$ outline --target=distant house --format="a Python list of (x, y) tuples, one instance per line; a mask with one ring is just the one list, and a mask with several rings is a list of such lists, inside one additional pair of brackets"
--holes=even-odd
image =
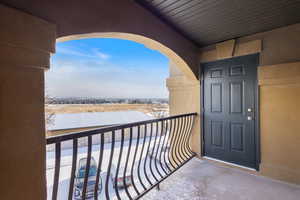
[(54, 118), (53, 123), (47, 127), (47, 136), (59, 135), (60, 134), (72, 132), (83, 131), (87, 130), (115, 125), (130, 123), (140, 121), (150, 120), (154, 118), (153, 117), (144, 113), (137, 111), (119, 111), (115, 112), (98, 112), (78, 113), (56, 114)]

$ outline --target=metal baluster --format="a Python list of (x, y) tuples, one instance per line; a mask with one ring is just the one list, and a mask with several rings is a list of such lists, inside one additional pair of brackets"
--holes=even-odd
[[(194, 114), (193, 116), (190, 116), (190, 120), (191, 118), (190, 122), (191, 120), (189, 131), (189, 136), (187, 137), (191, 138), (192, 131), (194, 123), (195, 118)], [(190, 140), (187, 142), (187, 146), (189, 151), (193, 156), (195, 154), (191, 149), (189, 144)]]
[(185, 122), (186, 120), (185, 124), (184, 135), (183, 143), (182, 141), (183, 148), (182, 148), (184, 153), (186, 157), (187, 160), (190, 156), (187, 145), (187, 141), (189, 140), (189, 127), (190, 121), (188, 117), (185, 117)]
[[(147, 133), (145, 132), (146, 128), (144, 128), (144, 137), (142, 147), (140, 154), (139, 162), (138, 163), (138, 178), (144, 190), (146, 190), (146, 188), (141, 178), (140, 169), (141, 171), (141, 163), (143, 155), (145, 143), (146, 139)], [(140, 126), (138, 126), (139, 131), (138, 129), (139, 133), (140, 131)], [(146, 127), (147, 124), (146, 123), (144, 127)]]
[(83, 183), (82, 199), (85, 200), (86, 198), (86, 194), (88, 181), (89, 175), (90, 165), (91, 159), (92, 143), (92, 136), (90, 136), (92, 135), (88, 136), (88, 146), (87, 159), (85, 171), (84, 184)]
[(181, 165), (184, 160), (184, 159), (181, 154), (180, 151), (180, 139), (182, 128), (182, 118), (180, 117), (181, 118), (177, 118), (179, 119), (178, 130), (176, 136), (177, 134), (176, 141), (176, 145), (175, 149), (178, 154), (180, 165)]
[(185, 153), (184, 150), (184, 141), (186, 130), (186, 120), (185, 116), (183, 117), (181, 117), (182, 122), (182, 126), (181, 130), (180, 139), (179, 144), (180, 142), (179, 150), (181, 155), (183, 159), (183, 161), (187, 160), (188, 158)]
[(103, 185), (102, 187), (101, 171), (102, 164), (103, 160), (104, 148), (104, 134), (101, 134), (100, 137), (101, 137), (100, 142), (100, 147), (99, 158), (97, 172), (95, 184), (94, 195), (94, 199), (97, 200), (98, 198), (99, 182), (100, 180), (101, 182), (101, 184), (102, 188), (100, 188), (102, 191)]
[[(160, 136), (159, 143), (156, 155), (156, 161), (158, 158), (160, 166), (162, 170), (165, 174), (166, 176), (167, 174), (167, 173), (164, 168), (161, 158), (161, 155), (164, 147), (163, 143), (161, 144), (162, 137), (164, 130), (163, 131), (164, 125), (163, 121), (164, 122), (162, 119), (161, 123), (161, 127)], [(165, 140), (165, 135), (164, 138)], [(159, 152), (159, 156), (158, 154)]]
[[(125, 187), (126, 185), (126, 175), (128, 163), (131, 149), (132, 141), (132, 128), (130, 128), (130, 133), (129, 144), (127, 154), (126, 160), (125, 167), (123, 175), (123, 183)], [(132, 199), (131, 195), (128, 190), (126, 186), (125, 189), (125, 191), (129, 199)]]
[(177, 167), (181, 165), (180, 157), (179, 156), (177, 151), (178, 149), (178, 144), (177, 146), (178, 140), (178, 136), (180, 131), (179, 124), (179, 118), (176, 118), (175, 123), (176, 126), (174, 132), (173, 152), (172, 153), (176, 160), (176, 162), (177, 166), (175, 167)]
[(191, 129), (190, 130), (191, 126), (191, 118), (188, 116), (187, 115), (188, 122), (186, 130), (187, 128), (187, 134), (185, 142), (185, 149), (188, 155), (191, 156), (192, 153), (189, 148), (190, 137), (190, 133)]
[[(149, 144), (151, 144), (152, 134), (152, 129), (150, 129), (151, 131), (150, 130), (150, 135), (148, 143), (147, 152), (146, 150), (146, 155), (144, 163), (144, 173), (146, 178), (148, 182), (151, 186), (153, 185), (149, 177), (148, 176), (147, 169), (146, 169), (148, 157), (148, 153), (151, 145)], [(145, 129), (146, 135), (147, 133), (147, 125), (146, 123)]]
[(123, 150), (124, 142), (124, 129), (122, 129), (121, 132), (121, 143), (119, 155), (117, 166), (116, 173), (114, 180), (114, 187), (118, 200), (121, 200), (121, 198), (119, 194), (118, 181), (118, 177), (120, 166)]
[[(140, 130), (138, 129), (137, 139), (136, 146), (133, 159), (131, 169), (131, 180), (133, 187), (137, 194), (138, 196), (140, 193), (137, 188), (135, 184), (133, 173), (134, 171), (134, 166), (136, 158), (136, 156), (138, 148), (140, 134)], [(132, 128), (130, 130), (132, 133)]]
[(105, 190), (106, 199), (108, 200), (110, 199), (109, 194), (109, 184), (110, 176), (112, 161), (113, 156), (114, 152), (115, 138), (115, 132), (114, 130), (110, 133), (112, 133), (111, 136), (112, 136), (111, 147), (110, 155), (109, 160), (108, 169), (106, 178), (105, 187), (106, 185)]
[(54, 180), (52, 196), (52, 200), (56, 200), (57, 198), (58, 187), (59, 179), (60, 169), (61, 153), (61, 143), (59, 142), (58, 141), (55, 145), (55, 163)]
[(185, 144), (187, 133), (187, 123), (188, 125), (186, 117), (184, 117), (182, 118), (183, 122), (183, 128), (181, 136), (180, 143), (181, 144), (180, 147), (182, 154), (184, 158), (185, 161), (186, 159), (187, 161), (188, 157), (185, 147), (186, 148), (185, 146), (186, 142)]
[[(178, 164), (175, 159), (171, 159), (173, 158), (173, 153), (174, 152), (170, 152), (172, 148), (172, 151), (173, 151), (174, 141), (174, 137), (175, 125), (172, 125), (177, 122), (176, 121), (176, 119), (171, 119), (170, 122), (170, 131), (169, 129), (170, 138), (168, 142), (169, 146), (168, 153), (168, 158), (169, 162), (173, 168), (174, 169), (177, 167), (173, 164), (179, 165)], [(174, 123), (173, 122), (174, 120)], [(173, 163), (174, 162), (176, 163)]]
[(169, 172), (168, 172), (164, 170), (166, 174), (168, 174), (171, 170), (167, 162), (166, 161), (166, 151), (167, 153), (169, 146), (168, 148), (167, 139), (169, 137), (168, 128), (168, 122), (166, 119), (166, 127), (164, 137), (163, 143), (162, 147), (166, 148), (163, 154), (161, 150), (160, 155), (160, 159), (162, 162), (162, 154), (163, 156), (163, 160), (165, 165), (169, 171)]
[[(157, 163), (157, 156), (159, 148), (159, 144), (158, 143), (158, 147), (157, 147), (155, 156), (154, 160), (155, 168), (161, 178), (163, 177), (158, 168)], [(155, 150), (156, 143), (158, 139), (157, 140), (158, 133), (158, 129), (159, 131), (158, 126), (159, 125), (158, 122), (156, 122), (156, 131), (155, 142), (153, 151), (154, 150)], [(161, 138), (160, 136), (159, 143)]]
[(77, 162), (78, 145), (78, 139), (76, 138), (74, 139), (73, 140), (73, 151), (72, 162), (71, 175), (69, 189), (69, 193), (68, 200), (72, 200), (73, 198), (74, 185), (74, 181), (76, 174), (75, 175)]
[[(150, 161), (150, 171), (155, 180), (155, 181), (159, 181), (158, 180), (153, 171), (152, 166), (153, 155), (155, 147), (155, 145), (156, 137), (154, 140), (154, 144), (150, 157), (149, 155)], [(151, 123), (151, 136), (153, 132), (153, 123)]]

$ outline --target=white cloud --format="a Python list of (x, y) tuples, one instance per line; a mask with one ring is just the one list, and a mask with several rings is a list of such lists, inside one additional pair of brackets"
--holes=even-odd
[(80, 52), (80, 51), (69, 48), (62, 47), (58, 46), (56, 50), (56, 53), (59, 54), (71, 55), (75, 56), (88, 57), (95, 57), (91, 55), (86, 53)]
[(95, 55), (96, 55), (102, 59), (105, 60), (110, 58), (111, 56), (102, 52), (98, 49), (95, 50)]
[(62, 54), (76, 56), (88, 58), (95, 58), (93, 59), (99, 58), (103, 60), (106, 60), (110, 58), (111, 56), (103, 52), (102, 52), (98, 49), (94, 49), (90, 52), (84, 52), (73, 48), (73, 49), (69, 47), (67, 48), (59, 46), (57, 48), (57, 54)]
[(92, 62), (88, 61), (79, 63), (75, 61), (65, 61), (60, 60), (53, 63), (49, 71), (46, 72), (46, 89), (51, 96), (67, 97), (76, 96), (112, 98), (153, 98), (157, 97), (159, 98), (168, 96), (168, 92), (165, 85), (164, 78), (162, 78), (163, 74), (158, 71), (153, 71), (145, 69), (143, 70), (130, 70), (121, 66), (118, 66), (111, 63)]
[(106, 98), (110, 97), (133, 98), (156, 98), (154, 97), (164, 98), (168, 96), (168, 91), (165, 84), (165, 80), (168, 75), (168, 70), (165, 68), (158, 69), (157, 67), (151, 67), (147, 61), (139, 62), (131, 64), (118, 62), (118, 56), (114, 57), (114, 59), (110, 59), (112, 56), (103, 51), (97, 47), (91, 48), (76, 46), (69, 46), (57, 45), (57, 56), (52, 56), (50, 70), (46, 72), (46, 89), (51, 96), (66, 97), (76, 96), (95, 97), (101, 97)]

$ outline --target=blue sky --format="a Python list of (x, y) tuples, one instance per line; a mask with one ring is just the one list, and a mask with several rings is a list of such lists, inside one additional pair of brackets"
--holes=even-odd
[(115, 98), (168, 98), (168, 93), (165, 82), (169, 74), (168, 64), (169, 60), (163, 55), (157, 51), (146, 48), (144, 45), (131, 41), (116, 39), (83, 39), (57, 43), (56, 52), (51, 58), (51, 67), (46, 73), (46, 91), (50, 96), (57, 97), (101, 97), (106, 98), (110, 97)]

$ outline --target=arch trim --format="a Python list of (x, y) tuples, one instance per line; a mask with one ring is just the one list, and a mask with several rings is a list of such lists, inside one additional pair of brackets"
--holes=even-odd
[(175, 52), (171, 49), (157, 41), (147, 37), (140, 35), (130, 33), (112, 32), (105, 32), (101, 33), (95, 33), (79, 34), (67, 36), (60, 37), (55, 41), (60, 42), (62, 42), (72, 40), (84, 39), (93, 38), (112, 38), (128, 40), (143, 44), (144, 45), (148, 48), (153, 50), (157, 50), (158, 51), (170, 59), (170, 62), (174, 63), (182, 72), (187, 77), (192, 80), (197, 80), (197, 78), (191, 69), (185, 61)]

